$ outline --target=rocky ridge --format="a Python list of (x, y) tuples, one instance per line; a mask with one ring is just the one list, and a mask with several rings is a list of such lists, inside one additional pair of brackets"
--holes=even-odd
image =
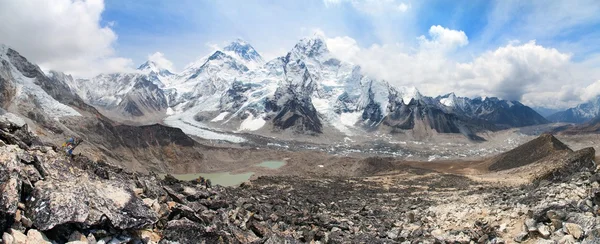
[(3, 243), (362, 243), (594, 243), (600, 236), (600, 174), (597, 174), (593, 149), (584, 149), (569, 154), (567, 163), (552, 169), (553, 174), (519, 187), (508, 187), (474, 181), (462, 176), (408, 167), (404, 170), (393, 174), (364, 177), (334, 177), (317, 179), (297, 177), (263, 177), (234, 189), (216, 186), (201, 178), (188, 182), (180, 181), (168, 175), (163, 180), (155, 175), (132, 172), (81, 156), (67, 157), (53, 147), (41, 144), (26, 128), (7, 123), (0, 123), (0, 212)]

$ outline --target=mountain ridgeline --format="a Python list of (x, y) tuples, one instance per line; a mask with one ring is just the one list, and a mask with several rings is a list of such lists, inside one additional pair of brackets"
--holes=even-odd
[(457, 97), (453, 93), (436, 97), (423, 96), (415, 87), (396, 87), (385, 81), (369, 77), (359, 66), (335, 58), (329, 51), (323, 38), (318, 36), (300, 40), (289, 52), (282, 56), (266, 62), (258, 52), (247, 42), (238, 39), (227, 46), (188, 65), (183, 71), (175, 73), (152, 61), (144, 62), (135, 72), (125, 73), (102, 74), (88, 79), (74, 79), (69, 76), (52, 75), (54, 81), (65, 86), (65, 92), (78, 96), (107, 116), (118, 121), (129, 121), (139, 123), (160, 122), (177, 127), (182, 124), (214, 128), (229, 131), (258, 133), (277, 133), (285, 131), (311, 135), (334, 133), (345, 135), (355, 135), (376, 130), (385, 133), (405, 133), (420, 138), (429, 137), (438, 133), (458, 133), (479, 141), (478, 132), (549, 123), (546, 119), (530, 108), (516, 101), (507, 101), (494, 98), (471, 98)]
[(579, 124), (588, 122), (600, 115), (600, 96), (596, 97), (596, 98), (584, 103), (580, 104), (575, 107), (564, 110), (553, 114), (547, 117), (549, 121), (556, 122), (576, 123)]

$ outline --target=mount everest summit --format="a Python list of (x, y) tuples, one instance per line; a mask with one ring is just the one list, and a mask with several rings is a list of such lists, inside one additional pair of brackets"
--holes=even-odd
[(297, 133), (314, 135), (327, 134), (357, 135), (372, 131), (406, 134), (421, 138), (440, 133), (460, 133), (472, 139), (479, 139), (477, 132), (547, 123), (547, 120), (530, 108), (516, 101), (507, 101), (494, 98), (471, 98), (458, 97), (452, 93), (436, 97), (423, 96), (415, 87), (395, 87), (384, 81), (371, 78), (364, 73), (360, 67), (333, 57), (322, 38), (316, 36), (300, 40), (288, 53), (267, 62), (249, 43), (238, 39), (227, 46), (190, 64), (181, 72), (175, 73), (150, 60), (140, 65), (136, 72), (104, 74), (88, 79), (76, 79), (57, 72), (51, 72), (48, 76), (65, 87), (68, 92), (78, 96), (110, 118), (137, 123), (152, 123), (161, 122), (194, 134), (193, 128), (210, 128), (217, 131), (246, 132), (261, 134)]

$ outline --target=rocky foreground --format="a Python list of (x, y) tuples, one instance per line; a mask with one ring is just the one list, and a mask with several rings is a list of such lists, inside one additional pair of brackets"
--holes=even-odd
[(562, 150), (555, 162), (539, 166), (546, 170), (531, 183), (518, 187), (504, 187), (499, 184), (477, 182), (461, 176), (408, 167), (403, 171), (375, 177), (310, 179), (295, 177), (264, 177), (236, 188), (216, 187), (201, 179), (184, 183), (167, 175), (163, 180), (155, 175), (135, 173), (81, 156), (67, 157), (61, 152), (40, 144), (27, 128), (0, 123), (0, 225), (3, 243), (324, 243), (600, 243), (600, 174), (596, 174), (593, 148), (575, 152)]

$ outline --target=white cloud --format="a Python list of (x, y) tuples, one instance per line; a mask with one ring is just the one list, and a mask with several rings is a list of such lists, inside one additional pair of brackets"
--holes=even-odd
[[(487, 94), (501, 97), (505, 99), (517, 100), (521, 100), (524, 94), (548, 91), (559, 91), (555, 85), (561, 83), (566, 74), (570, 61), (571, 55), (559, 52), (558, 50), (551, 48), (546, 48), (535, 43), (535, 41), (531, 41), (521, 45), (508, 45), (495, 50), (486, 52), (476, 58), (473, 62), (461, 64), (457, 66), (460, 74), (457, 78), (458, 85), (463, 88), (481, 90)], [(528, 98), (535, 99), (535, 95), (531, 94)]]
[(431, 26), (429, 30), (429, 34), (432, 38), (428, 40), (425, 36), (421, 36), (418, 38), (423, 48), (439, 50), (444, 51), (450, 51), (454, 50), (459, 47), (465, 46), (469, 43), (466, 34), (462, 31), (453, 30), (445, 28), (439, 25)]
[(348, 36), (339, 37), (329, 38), (326, 39), (326, 44), (328, 48), (332, 53), (336, 54), (337, 58), (344, 60), (351, 60), (360, 50), (356, 41)]
[(57, 70), (74, 74), (88, 76), (99, 72), (122, 71), (132, 67), (133, 63), (130, 59), (123, 58), (115, 56), (115, 52), (112, 46), (117, 39), (117, 35), (110, 29), (111, 24), (104, 26), (99, 25), (104, 7), (103, 0), (29, 0), (25, 1), (19, 0), (0, 0), (0, 42), (13, 48), (32, 61), (38, 64), (43, 68)]
[(159, 52), (155, 52), (154, 54), (148, 55), (148, 60), (153, 62), (157, 64), (160, 68), (163, 68), (168, 70), (172, 72), (175, 72), (175, 69), (173, 64), (170, 60), (166, 59), (163, 53)]
[(380, 45), (373, 45), (367, 48), (360, 48), (355, 40), (347, 36), (327, 38), (327, 45), (335, 57), (358, 64), (370, 75), (380, 79), (384, 79), (397, 86), (415, 86), (424, 94), (434, 96), (454, 91), (459, 95), (471, 97), (482, 96), (496, 96), (506, 99), (519, 100), (529, 105), (555, 108), (572, 106), (600, 94), (600, 81), (590, 84), (594, 79), (589, 77), (589, 73), (579, 72), (581, 67), (572, 61), (570, 53), (565, 53), (553, 48), (548, 48), (531, 41), (523, 43), (512, 41), (504, 46), (478, 54), (468, 62), (460, 62), (453, 59), (449, 51), (468, 45), (468, 39), (464, 32), (445, 28), (440, 26), (432, 26), (429, 32), (430, 38), (419, 37), (420, 42), (417, 47), (408, 47), (400, 43)]

